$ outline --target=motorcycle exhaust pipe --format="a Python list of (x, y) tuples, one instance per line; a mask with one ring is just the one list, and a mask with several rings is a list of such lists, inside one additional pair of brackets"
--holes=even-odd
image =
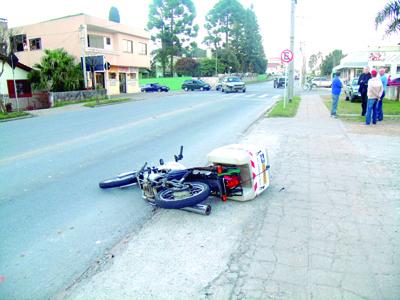
[(193, 206), (190, 206), (182, 208), (180, 209), (182, 210), (199, 214), (204, 215), (209, 215), (211, 212), (211, 206), (207, 204), (208, 205), (201, 204), (197, 204)]

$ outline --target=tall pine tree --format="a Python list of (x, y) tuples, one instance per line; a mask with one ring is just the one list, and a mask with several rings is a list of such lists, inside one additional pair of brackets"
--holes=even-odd
[(118, 9), (116, 7), (112, 6), (109, 11), (109, 20), (117, 23), (120, 23), (120, 17)]
[(266, 72), (267, 63), (264, 50), (262, 43), (262, 37), (259, 31), (259, 27), (256, 16), (254, 12), (252, 7), (247, 9), (245, 14), (244, 31), (244, 35), (242, 47), (243, 49), (243, 58), (242, 62), (243, 72), (249, 72), (262, 74)]
[(193, 21), (196, 15), (195, 6), (191, 0), (153, 0), (149, 10), (149, 21), (147, 26), (149, 30), (153, 30), (152, 40), (160, 44), (161, 46), (157, 51), (156, 57), (161, 63), (164, 77), (166, 74), (166, 69), (169, 58), (170, 74), (172, 77), (174, 73), (174, 56), (180, 54), (185, 44), (189, 43), (192, 38), (197, 36), (198, 29), (198, 25), (194, 25)]

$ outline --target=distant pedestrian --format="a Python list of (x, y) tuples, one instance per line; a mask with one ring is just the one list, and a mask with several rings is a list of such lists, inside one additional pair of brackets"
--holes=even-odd
[(380, 99), (377, 104), (377, 119), (378, 121), (382, 121), (383, 119), (383, 100), (385, 96), (386, 92), (386, 88), (388, 83), (388, 79), (386, 74), (385, 73), (385, 69), (383, 68), (382, 67), (379, 71), (380, 77), (383, 87), (383, 93)]
[(343, 85), (339, 77), (340, 77), (340, 72), (336, 73), (334, 78), (332, 82), (332, 101), (331, 116), (336, 118), (337, 116), (337, 110), (339, 99)]
[(380, 99), (383, 93), (383, 86), (381, 81), (377, 76), (377, 72), (374, 68), (371, 72), (371, 77), (372, 77), (368, 82), (368, 88), (367, 93), (368, 99), (366, 117), (366, 125), (370, 125), (371, 121), (371, 113), (372, 115), (372, 120), (373, 124), (376, 124), (377, 120), (377, 103)]
[(371, 75), (369, 67), (364, 67), (363, 72), (359, 77), (358, 82), (359, 87), (359, 91), (361, 95), (361, 103), (362, 111), (361, 115), (364, 116), (365, 116), (367, 107), (367, 103), (368, 99), (367, 94), (368, 86), (368, 82), (371, 78)]

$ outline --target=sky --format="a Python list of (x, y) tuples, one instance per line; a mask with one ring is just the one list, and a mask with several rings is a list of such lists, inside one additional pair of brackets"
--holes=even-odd
[[(342, 49), (345, 53), (366, 49), (367, 45), (390, 44), (398, 44), (399, 40), (399, 35), (384, 37), (384, 28), (375, 29), (374, 20), (376, 13), (384, 7), (388, 0), (298, 0), (296, 5), (295, 32), (295, 61), (298, 57), (300, 42), (307, 57), (320, 51), (325, 55), (336, 49)], [(18, 7), (14, 6), (12, 1), (3, 2), (0, 12), (0, 18), (8, 19), (9, 27), (25, 25), (81, 12), (98, 17), (107, 19), (110, 6), (116, 6), (119, 11), (122, 23), (135, 27), (143, 28), (147, 25), (148, 7), (152, 0), (55, 0), (18, 0)], [(268, 58), (279, 57), (282, 50), (289, 48), (290, 34), (290, 6), (291, 0), (239, 0), (246, 8), (253, 4), (257, 16), (265, 52)], [(219, 1), (215, 0), (193, 0), (196, 7), (197, 16), (195, 22), (201, 27), (197, 41), (199, 45), (206, 34), (204, 27), (205, 14)]]

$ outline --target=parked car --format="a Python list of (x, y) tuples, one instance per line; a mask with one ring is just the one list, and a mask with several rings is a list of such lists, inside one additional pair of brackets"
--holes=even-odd
[(221, 91), (226, 93), (231, 92), (238, 92), (240, 91), (244, 93), (246, 92), (246, 86), (242, 79), (238, 77), (230, 76), (231, 77), (227, 77), (222, 80)]
[(203, 81), (201, 80), (186, 80), (182, 85), (182, 89), (186, 91), (191, 90), (201, 90), (201, 91), (205, 90), (209, 91), (211, 88), (211, 86)]
[(277, 77), (279, 78), (275, 78), (273, 84), (274, 88), (278, 88), (283, 87), (288, 84), (287, 79), (286, 77)]
[(389, 76), (388, 85), (389, 86), (400, 86), (400, 77), (398, 78), (393, 79), (393, 81)]
[(311, 83), (313, 88), (320, 87), (331, 87), (332, 85), (332, 81), (327, 79), (326, 77), (316, 77), (312, 79), (312, 83)]
[(224, 79), (223, 77), (222, 80), (221, 78), (215, 86), (215, 89), (218, 91), (220, 91), (222, 86), (222, 82)]
[(144, 92), (167, 92), (171, 89), (170, 88), (166, 86), (160, 85), (157, 83), (149, 83), (151, 84), (147, 84), (141, 88), (141, 91)]
[(358, 79), (356, 78), (353, 79), (348, 81), (346, 85), (344, 91), (345, 89), (346, 100), (350, 100), (352, 103), (357, 98), (361, 98), (361, 95), (358, 90), (359, 90)]

